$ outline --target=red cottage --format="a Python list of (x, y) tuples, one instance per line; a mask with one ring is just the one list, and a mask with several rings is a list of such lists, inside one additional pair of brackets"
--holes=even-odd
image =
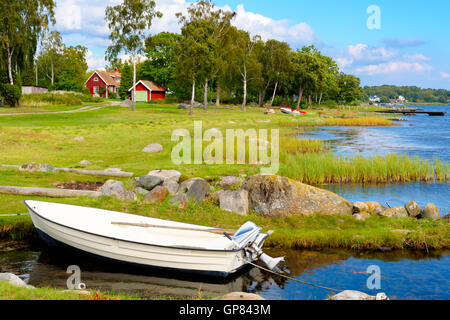
[(86, 88), (88, 88), (92, 96), (99, 95), (99, 92), (101, 92), (101, 88), (104, 88), (105, 96), (106, 98), (110, 97), (118, 97), (118, 88), (120, 87), (121, 73), (116, 68), (115, 72), (98, 71), (98, 70), (93, 73), (88, 79), (85, 83)]
[(146, 80), (139, 80), (136, 85), (129, 89), (131, 92), (136, 86), (136, 102), (148, 102), (152, 100), (161, 100), (165, 99), (166, 89), (165, 87), (155, 82)]

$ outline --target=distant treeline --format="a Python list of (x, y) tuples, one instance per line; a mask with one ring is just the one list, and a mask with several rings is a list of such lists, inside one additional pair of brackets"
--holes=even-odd
[(450, 91), (443, 89), (425, 89), (414, 86), (402, 86), (384, 85), (382, 86), (364, 87), (364, 97), (365, 101), (368, 101), (370, 96), (377, 95), (380, 99), (382, 103), (386, 103), (390, 101), (389, 99), (398, 99), (399, 96), (403, 96), (410, 102), (440, 103), (448, 103), (450, 100)]

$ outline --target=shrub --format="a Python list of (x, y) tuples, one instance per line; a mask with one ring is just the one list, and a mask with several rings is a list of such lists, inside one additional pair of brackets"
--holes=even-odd
[(100, 102), (104, 100), (99, 97), (93, 97), (89, 95), (80, 94), (74, 93), (41, 93), (39, 94), (34, 94), (24, 95), (21, 101), (24, 106), (35, 106), (44, 104), (49, 105), (60, 105), (71, 106), (80, 105), (84, 102)]
[(329, 108), (333, 109), (338, 107), (338, 106), (337, 102), (336, 102), (332, 100), (329, 100), (325, 101), (321, 104)]
[(6, 106), (15, 107), (18, 103), (21, 96), (21, 88), (17, 86), (9, 84), (1, 84), (0, 87), (0, 96), (3, 97), (3, 101)]

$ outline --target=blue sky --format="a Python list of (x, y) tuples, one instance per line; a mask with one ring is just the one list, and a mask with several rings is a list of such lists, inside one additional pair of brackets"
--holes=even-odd
[[(259, 34), (266, 40), (270, 38), (286, 41), (295, 49), (305, 45), (314, 44), (324, 53), (334, 57), (344, 72), (354, 74), (361, 78), (363, 85), (373, 85), (390, 84), (450, 89), (450, 44), (449, 40), (450, 24), (450, 0), (432, 0), (427, 2), (416, 0), (285, 0), (274, 1), (254, 0), (216, 0), (214, 4), (237, 12), (237, 16), (233, 24), (254, 34)], [(91, 69), (104, 67), (104, 52), (108, 44), (108, 29), (104, 22), (104, 10), (107, 5), (117, 4), (121, 0), (56, 0), (57, 5), (55, 29), (60, 30), (67, 45), (83, 44), (89, 48), (88, 62)], [(180, 32), (175, 13), (185, 10), (189, 2), (185, 0), (156, 0), (157, 8), (165, 14), (162, 19), (155, 21), (151, 33), (164, 31)], [(380, 29), (368, 29), (367, 20), (373, 15), (367, 13), (367, 8), (372, 5), (378, 6), (380, 13)]]

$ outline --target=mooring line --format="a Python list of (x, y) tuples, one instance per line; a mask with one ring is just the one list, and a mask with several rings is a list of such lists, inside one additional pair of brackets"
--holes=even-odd
[(313, 286), (319, 288), (325, 289), (334, 292), (343, 292), (343, 290), (336, 289), (318, 285), (314, 284), (299, 280), (294, 278), (271, 270), (258, 265), (254, 263), (243, 259), (243, 261), (247, 263), (265, 271), (268, 272), (272, 273), (278, 276), (286, 278), (290, 280), (294, 281), (307, 285)]
[(4, 217), (19, 216), (26, 216), (30, 214), (28, 213), (21, 213), (17, 214), (0, 214), (0, 217)]

